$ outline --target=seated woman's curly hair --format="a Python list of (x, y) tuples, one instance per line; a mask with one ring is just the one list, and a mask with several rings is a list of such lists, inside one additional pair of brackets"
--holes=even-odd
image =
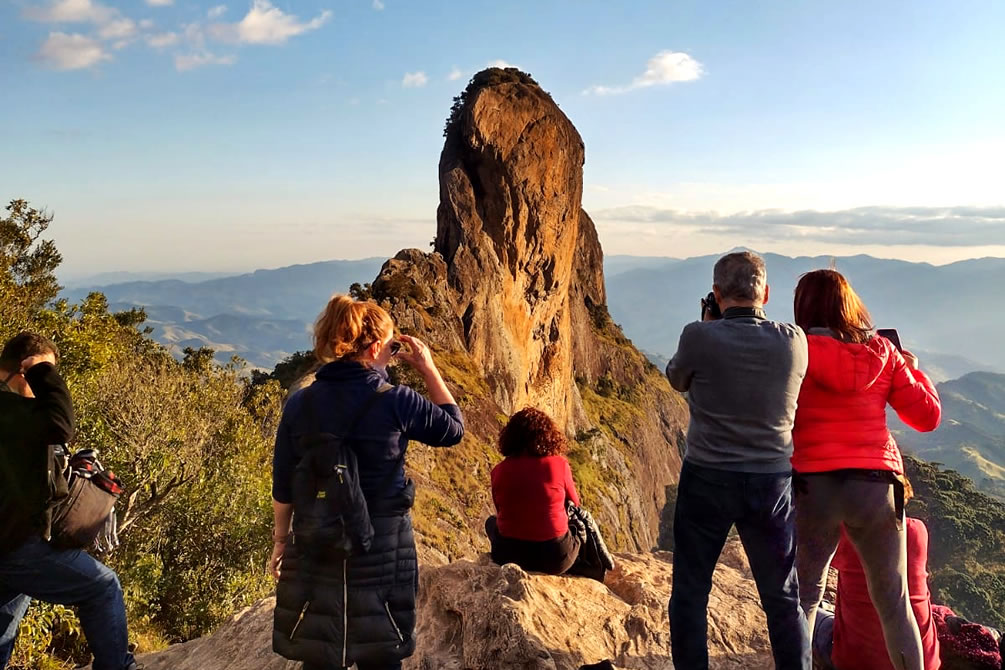
[(527, 455), (539, 457), (564, 454), (567, 450), (567, 442), (564, 434), (547, 414), (535, 408), (524, 408), (512, 416), (499, 435), (499, 449), (504, 457)]

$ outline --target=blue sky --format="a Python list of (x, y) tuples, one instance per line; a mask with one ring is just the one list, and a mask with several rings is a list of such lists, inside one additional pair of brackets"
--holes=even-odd
[(476, 70), (503, 61), (529, 71), (554, 97), (583, 134), (587, 149), (585, 205), (596, 220), (606, 252), (685, 256), (743, 246), (792, 254), (866, 253), (936, 262), (983, 255), (1005, 255), (1005, 198), (1001, 184), (1005, 151), (1005, 2), (610, 2), (565, 0), (509, 3), (400, 0), (212, 0), (0, 0), (0, 80), (7, 97), (0, 126), (0, 198), (24, 197), (56, 213), (51, 232), (66, 259), (67, 274), (121, 270), (237, 270), (327, 259), (388, 255), (405, 246), (425, 247), (435, 232), (436, 170), (443, 122), (454, 97)]

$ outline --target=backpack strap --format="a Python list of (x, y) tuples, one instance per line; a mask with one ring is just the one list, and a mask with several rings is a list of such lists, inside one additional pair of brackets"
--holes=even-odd
[[(340, 438), (349, 439), (355, 431), (363, 417), (368, 413), (383, 394), (394, 387), (387, 383), (382, 383), (361, 405), (351, 419), (347, 428)], [(309, 426), (313, 433), (322, 433), (321, 427), (312, 392), (305, 397), (305, 411)], [(311, 387), (305, 390), (305, 394), (309, 392)]]
[[(350, 438), (361, 420), (384, 393), (394, 388), (391, 384), (384, 382), (364, 401), (351, 420), (348, 428), (342, 437), (347, 440), (349, 449), (353, 449)], [(307, 396), (305, 400), (305, 408), (309, 424), (315, 433), (321, 433), (320, 424), (312, 396)], [(393, 467), (381, 483), (379, 489), (386, 489), (394, 480), (399, 469), (403, 468), (405, 457), (405, 451), (403, 448)]]

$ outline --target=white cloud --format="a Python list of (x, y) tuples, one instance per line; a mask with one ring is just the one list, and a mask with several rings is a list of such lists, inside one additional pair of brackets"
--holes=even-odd
[(385, 9), (385, 3), (381, 0), (373, 0), (372, 4), (373, 10), (381, 11)]
[(80, 34), (68, 34), (60, 32), (51, 32), (36, 57), (50, 68), (58, 70), (71, 70), (87, 68), (111, 58), (104, 50), (101, 44), (97, 41)]
[(637, 89), (680, 82), (694, 81), (700, 78), (704, 72), (702, 64), (688, 54), (681, 52), (675, 52), (667, 50), (660, 52), (648, 61), (646, 72), (636, 77), (629, 85), (611, 86), (595, 85), (585, 90), (583, 94), (609, 95), (625, 93)]
[(54, 23), (69, 23), (90, 22), (100, 24), (110, 21), (118, 16), (118, 11), (114, 9), (89, 0), (56, 0), (43, 7), (28, 7), (23, 10), (23, 16), (29, 20)]
[(146, 0), (146, 4), (152, 6), (169, 6), (173, 4), (173, 0)]
[(457, 67), (455, 65), (447, 76), (448, 81), (455, 81), (459, 79), (463, 76), (462, 71)]
[(154, 28), (155, 23), (152, 19), (144, 19), (139, 22), (140, 29), (148, 30)]
[(123, 40), (133, 37), (137, 31), (137, 25), (132, 19), (126, 18), (117, 18), (106, 23), (101, 26), (98, 32), (99, 37), (108, 40)]
[(518, 65), (513, 64), (501, 59), (497, 59), (487, 63), (486, 67), (492, 67), (505, 69), (506, 68), (516, 68), (520, 69)]
[(418, 71), (413, 73), (406, 73), (403, 78), (402, 82), (402, 86), (406, 88), (413, 88), (422, 87), (426, 85), (428, 81), (427, 75), (422, 71)]
[(150, 35), (146, 36), (145, 40), (148, 46), (157, 49), (161, 49), (175, 45), (179, 42), (180, 38), (178, 34), (174, 32), (168, 32), (166, 33)]
[(296, 16), (285, 13), (267, 0), (253, 0), (252, 6), (248, 13), (240, 22), (231, 24), (214, 24), (209, 26), (208, 30), (213, 37), (225, 42), (255, 44), (283, 44), (290, 38), (321, 27), (331, 18), (332, 14), (330, 10), (324, 10), (315, 18), (307, 22), (300, 22)]
[(232, 55), (217, 55), (205, 50), (199, 50), (184, 54), (176, 54), (174, 60), (177, 71), (185, 71), (208, 65), (233, 65), (236, 61), (236, 57)]
[(227, 11), (227, 7), (224, 5), (218, 5), (209, 9), (207, 13), (208, 18), (213, 19), (219, 18), (221, 16)]
[(98, 27), (97, 37), (104, 40), (114, 41), (114, 48), (122, 48), (134, 39), (138, 31), (136, 21), (124, 16), (116, 9), (91, 0), (54, 0), (45, 6), (25, 8), (22, 15), (29, 20), (50, 23), (91, 23)]

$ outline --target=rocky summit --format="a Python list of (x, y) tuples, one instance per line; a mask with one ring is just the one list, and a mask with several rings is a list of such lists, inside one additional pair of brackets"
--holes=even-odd
[[(491, 68), (476, 75), (456, 100), (447, 123), (439, 166), (440, 196), (433, 253), (405, 249), (385, 264), (370, 288), (371, 296), (390, 311), (400, 329), (428, 341), (466, 416), (466, 441), (450, 452), (412, 446), (408, 463), (420, 491), (415, 517), (426, 561), (446, 561), (486, 548), (480, 524), (491, 511), (488, 473), (496, 461), (497, 432), (510, 414), (529, 404), (547, 410), (568, 432), (573, 444), (569, 456), (580, 492), (617, 549), (636, 551), (655, 548), (666, 485), (678, 480), (687, 409), (660, 372), (636, 349), (609, 317), (605, 296), (602, 251), (593, 222), (582, 208), (584, 145), (573, 124), (533, 79), (518, 70)], [(421, 384), (403, 373), (402, 382)]]
[[(514, 565), (496, 566), (485, 555), (423, 570), (421, 577), (416, 654), (404, 664), (407, 670), (577, 670), (583, 664), (611, 659), (619, 669), (671, 670), (667, 608), (672, 573), (671, 554), (664, 552), (617, 555), (617, 569), (608, 574), (604, 585), (586, 578), (529, 574)], [(710, 666), (713, 670), (772, 667), (763, 614), (742, 548), (737, 541), (729, 542), (715, 575), (709, 614)], [(299, 665), (271, 653), (272, 597), (237, 614), (213, 636), (178, 645), (140, 659), (148, 670), (299, 670)]]

